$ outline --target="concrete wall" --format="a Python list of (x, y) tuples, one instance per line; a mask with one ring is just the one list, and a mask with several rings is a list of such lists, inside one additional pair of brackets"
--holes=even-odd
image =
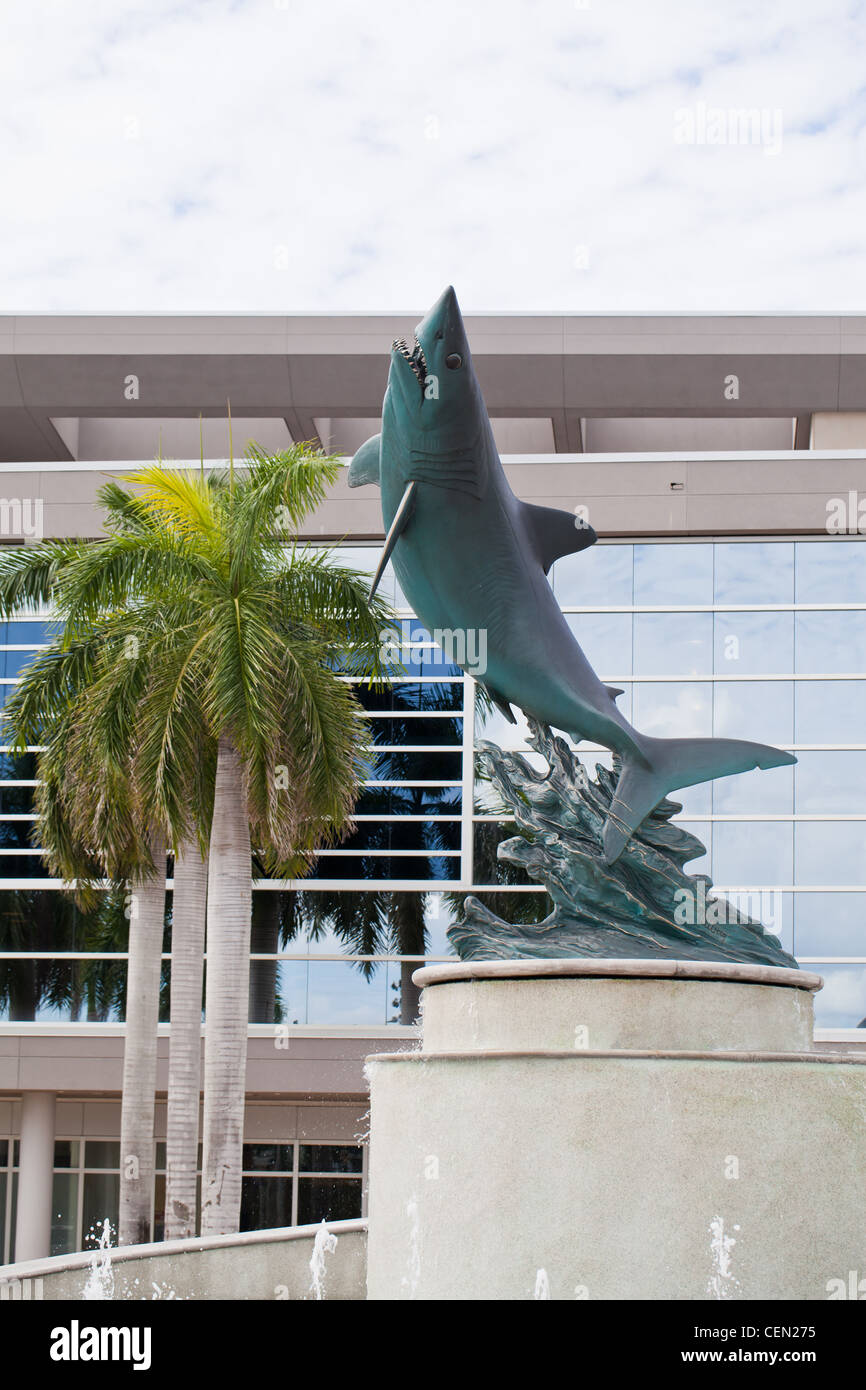
[[(310, 1264), (319, 1227), (308, 1226), (244, 1233), (234, 1237), (214, 1237), (130, 1247), (110, 1251), (110, 1264), (100, 1270), (98, 1255), (78, 1254), (0, 1267), (0, 1300), (152, 1299), (237, 1300), (300, 1300), (317, 1298)], [(334, 1251), (324, 1253), (323, 1299), (350, 1301), (366, 1298), (366, 1223), (362, 1221), (332, 1222), (325, 1229), (337, 1239)]]
[[(522, 500), (571, 511), (578, 505), (587, 506), (593, 527), (603, 536), (752, 535), (796, 533), (826, 534), (829, 498), (859, 491), (866, 494), (866, 441), (862, 431), (852, 430), (859, 438), (847, 446), (761, 453), (585, 454), (503, 456), (511, 488)], [(103, 534), (102, 515), (95, 496), (107, 477), (98, 467), (71, 469), (38, 465), (0, 471), (0, 499), (33, 499), (22, 513), (26, 525), (35, 500), (41, 504), (42, 529), (46, 537), (94, 537)], [(330, 490), (328, 498), (305, 525), (303, 535), (308, 540), (382, 540), (383, 530), (378, 488), (349, 489), (346, 472)], [(127, 464), (105, 465), (122, 480)], [(832, 437), (835, 425), (820, 428)]]
[[(248, 1046), (247, 1093), (252, 1096), (307, 1097), (312, 1094), (340, 1098), (359, 1098), (367, 1094), (363, 1071), (365, 1057), (378, 1050), (392, 1050), (396, 1041), (413, 1036), (413, 1030), (396, 1024), (340, 1036), (340, 1029), (329, 1030), (328, 1035), (277, 1034), (275, 1028), (263, 1028), (261, 1033), (251, 1035)], [(27, 1090), (80, 1091), (85, 1077), (87, 1094), (121, 1092), (124, 1025), (49, 1025), (18, 1023), (0, 1025), (0, 1094)], [(169, 1039), (167, 1026), (162, 1026), (158, 1043), (157, 1091), (167, 1090)]]

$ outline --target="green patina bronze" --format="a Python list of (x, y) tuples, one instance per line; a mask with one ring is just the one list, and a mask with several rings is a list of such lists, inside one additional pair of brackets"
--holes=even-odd
[(495, 916), (475, 897), (465, 899), (462, 918), (447, 933), (462, 960), (576, 957), (635, 957), (680, 960), (736, 961), (796, 968), (796, 960), (784, 950), (778, 938), (749, 915), (775, 902), (777, 895), (746, 892), (725, 899), (713, 895), (711, 878), (702, 874), (688, 875), (683, 865), (704, 853), (702, 842), (671, 819), (682, 806), (665, 798), (634, 832), (618, 862), (609, 866), (598, 853), (598, 843), (618, 777), (599, 764), (593, 780), (563, 739), (530, 720), (530, 747), (547, 761), (547, 772), (540, 772), (518, 753), (505, 752), (489, 742), (480, 744), (482, 766), (521, 834), (500, 843), (497, 854), (546, 888), (554, 905), (548, 917), (538, 923), (514, 924)]
[[(546, 576), (554, 560), (593, 545), (596, 533), (575, 514), (523, 503), (513, 495), (501, 465), (454, 290), (449, 287), (419, 325), (411, 348), (401, 339), (392, 347), (381, 434), (371, 439), (354, 455), (349, 474), (350, 486), (379, 483), (387, 538), (379, 574), (390, 557), (400, 584), (416, 614), (429, 630), (464, 634), (462, 649), (486, 652), (485, 670), (473, 672), (509, 720), (514, 704), (541, 725), (563, 730), (576, 741), (598, 742), (616, 754), (620, 773), (598, 832), (596, 855), (608, 869), (619, 860), (633, 835), (672, 790), (756, 768), (770, 768), (795, 762), (793, 755), (762, 744), (726, 739), (657, 739), (636, 731), (615, 705), (618, 692), (598, 680), (564, 618)], [(638, 935), (630, 955), (644, 954)]]

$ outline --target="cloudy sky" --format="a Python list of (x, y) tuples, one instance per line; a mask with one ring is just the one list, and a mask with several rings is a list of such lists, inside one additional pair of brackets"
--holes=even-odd
[(866, 310), (866, 5), (852, 0), (574, 0), (233, 0), (30, 0), (0, 7), (0, 311), (402, 311), (424, 307), (451, 280), (469, 311)]

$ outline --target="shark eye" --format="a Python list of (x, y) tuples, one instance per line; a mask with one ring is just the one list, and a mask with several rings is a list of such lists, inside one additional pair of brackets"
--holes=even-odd
[(463, 366), (463, 360), (461, 355), (457, 353), (452, 353), (447, 356), (445, 360), (446, 367), (451, 370), (456, 370)]

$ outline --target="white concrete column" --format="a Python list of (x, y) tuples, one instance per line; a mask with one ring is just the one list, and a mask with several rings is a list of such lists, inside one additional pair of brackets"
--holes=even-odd
[(49, 1256), (52, 1213), (53, 1166), (55, 1127), (55, 1093), (30, 1091), (22, 1094), (20, 1151), (18, 1180), (15, 1249), (15, 1263)]

